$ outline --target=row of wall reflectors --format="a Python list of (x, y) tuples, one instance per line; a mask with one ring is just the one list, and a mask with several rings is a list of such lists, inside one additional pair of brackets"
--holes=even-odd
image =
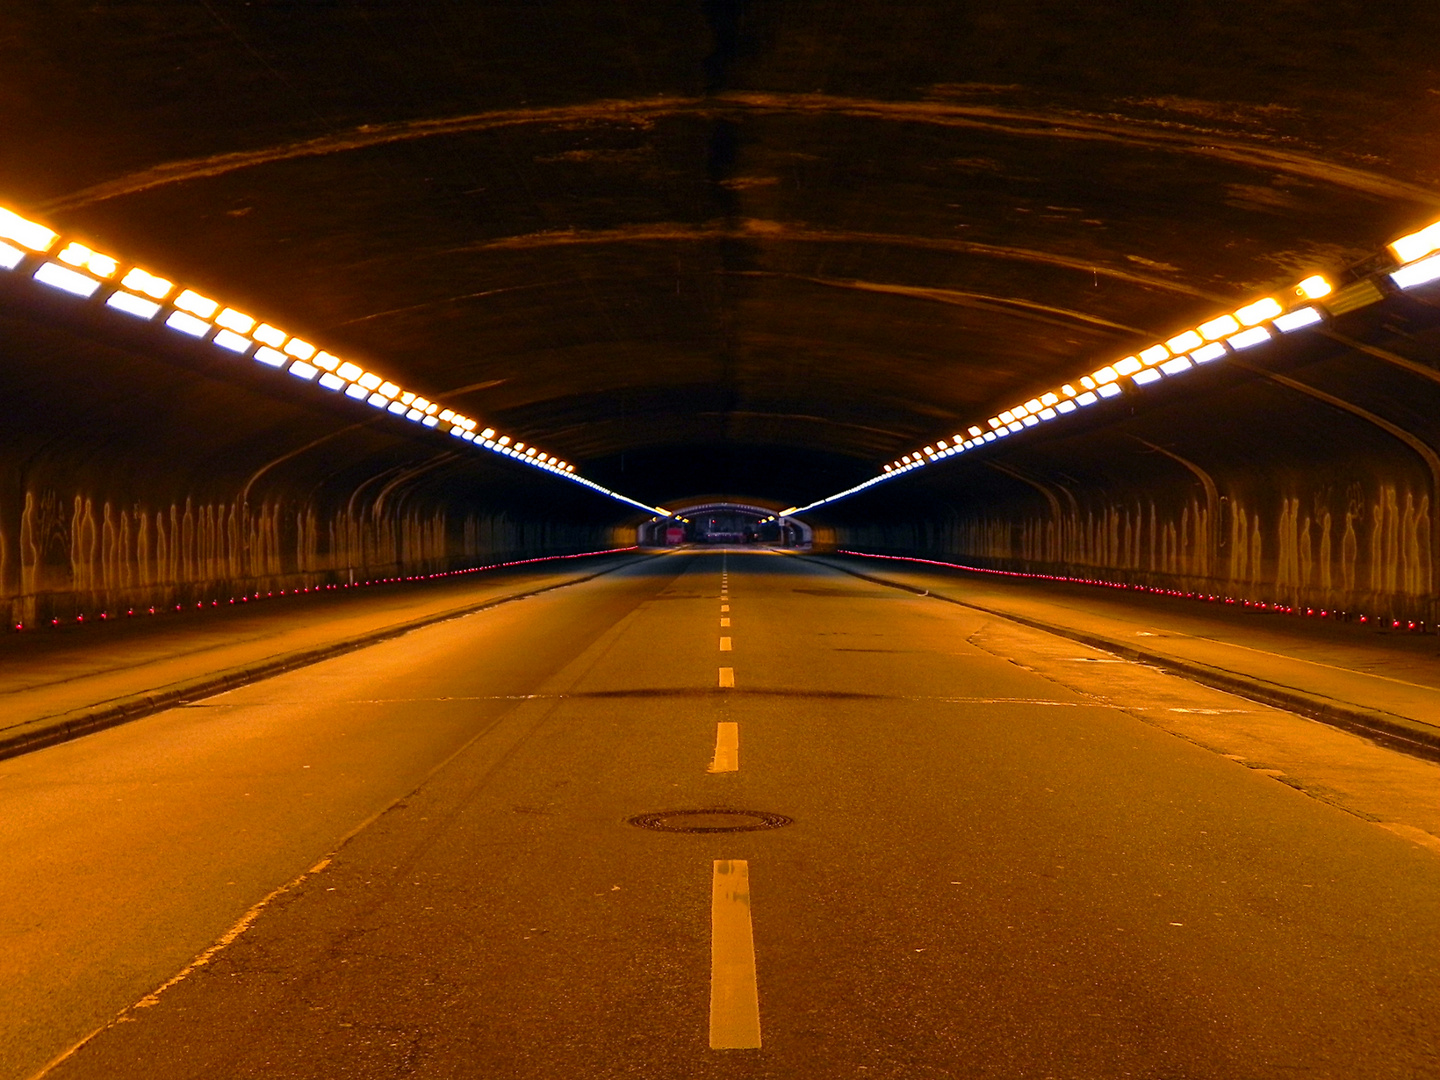
[[(1367, 278), (1338, 293), (1326, 277), (1316, 273), (1294, 286), (1288, 306), (1272, 295), (1223, 314), (1079, 378), (1015, 406), (946, 439), (941, 439), (883, 466), (883, 472), (862, 483), (802, 507), (791, 507), (786, 514), (808, 511), (858, 493), (874, 485), (898, 477), (920, 467), (982, 447), (1123, 393), (1126, 381), (1133, 390), (1181, 375), (1232, 354), (1266, 344), (1280, 335), (1322, 325), (1330, 313), (1319, 301), (1334, 294), (1343, 313), (1382, 299), (1384, 294)], [(1394, 288), (1407, 291), (1440, 280), (1440, 221), (1390, 243), (1387, 248), (1400, 266), (1386, 274)]]
[(153, 324), (165, 312), (163, 324), (172, 331), (197, 340), (204, 340), (239, 357), (248, 355), (256, 362), (427, 428), (443, 430), (456, 438), (574, 482), (616, 500), (653, 513), (667, 511), (633, 500), (576, 474), (575, 466), (487, 427), (477, 433), (478, 421), (430, 400), (352, 362), (340, 358), (284, 330), (134, 265), (121, 275), (121, 261), (74, 240), (61, 244), (58, 232), (0, 206), (0, 269), (15, 271), (27, 258), (42, 257), (30, 277), (48, 287), (88, 301), (104, 291), (104, 307)]
[(1255, 611), (1352, 622), (1392, 629), (1405, 629), (1412, 632), (1427, 633), (1427, 624), (1424, 620), (1402, 619), (1392, 616), (1376, 616), (1339, 609), (1253, 599), (1195, 590), (1183, 590), (1101, 578), (1023, 571), (1012, 571), (913, 556), (900, 556), (846, 549), (836, 549), (837, 554), (882, 560), (910, 562), (987, 575), (1085, 585), (1146, 593), (1152, 595), (1196, 600)]
[[(243, 604), (256, 600), (341, 590), (375, 585), (423, 582), (531, 564), (627, 552), (637, 550), (637, 544), (623, 547), (557, 555), (541, 556), (432, 573), (385, 577), (345, 583), (330, 583), (299, 587), (249, 594), (229, 598), (227, 606), (236, 605), (237, 599)], [(151, 616), (170, 610), (168, 605), (142, 605), (141, 610)], [(52, 616), (45, 625), (55, 628), (66, 625), (67, 621)], [(97, 616), (100, 623), (109, 623), (111, 612), (102, 609)], [(73, 620), (74, 625), (83, 626), (87, 623), (86, 614), (80, 613)], [(24, 632), (28, 628), (22, 621), (12, 625), (15, 632)], [(185, 604), (175, 604), (172, 609), (178, 613), (190, 610)], [(134, 606), (128, 606), (123, 615), (133, 617), (138, 612)], [(209, 601), (209, 609), (220, 609), (219, 598)], [(197, 601), (193, 609), (204, 611), (207, 606), (204, 601)]]

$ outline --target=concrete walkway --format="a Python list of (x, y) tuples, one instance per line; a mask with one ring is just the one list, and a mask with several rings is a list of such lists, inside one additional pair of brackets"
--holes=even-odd
[(0, 759), (136, 718), (182, 701), (198, 699), (469, 612), (608, 573), (634, 558), (629, 553), (547, 561), (521, 567), (490, 569), (445, 580), (414, 584), (396, 583), (254, 601), (242, 608), (141, 616), (95, 625), (14, 634), (0, 643)]
[(1380, 629), (1083, 585), (1013, 578), (891, 557), (845, 554), (815, 558), (859, 577), (1003, 616), (1184, 675), (1214, 686), (1352, 730), (1397, 748), (1440, 759), (1440, 645), (1435, 636), (1385, 631)]

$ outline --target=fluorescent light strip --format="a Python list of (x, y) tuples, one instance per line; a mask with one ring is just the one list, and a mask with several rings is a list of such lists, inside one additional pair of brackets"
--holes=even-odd
[(203, 338), (211, 328), (211, 324), (201, 319), (176, 309), (165, 321), (165, 325), (180, 332), (196, 338)]
[[(629, 506), (668, 516), (668, 512), (612, 491), (577, 474), (573, 466), (532, 446), (523, 453), (509, 447), (509, 437), (494, 438), (493, 428), (477, 436), (478, 421), (425, 399), (289, 333), (188, 288), (183, 288), (168, 303), (171, 310), (164, 321), (168, 328), (201, 340), (214, 330), (213, 344), (241, 356), (255, 346), (254, 360), (335, 393), (342, 390), (347, 395), (434, 430), (444, 423), (446, 432), (461, 440), (555, 474)], [(99, 253), (81, 241), (70, 240), (56, 257), (70, 266), (46, 260), (31, 275), (41, 284), (89, 300), (102, 284), (97, 278), (111, 278), (119, 271), (120, 261)], [(120, 280), (124, 288), (110, 290), (105, 305), (133, 317), (151, 320), (159, 315), (176, 290), (175, 283), (140, 267), (130, 267)], [(49, 253), (59, 239), (59, 233), (0, 206), (0, 268), (10, 271), (22, 265), (28, 252)]]
[[(982, 436), (980, 428), (970, 427), (974, 442), (955, 437), (956, 447), (936, 451), (930, 446), (885, 466), (878, 479), (892, 479), (920, 463), (922, 455), (932, 462), (961, 453), (980, 443), (990, 442), (1096, 402), (1100, 398), (1112, 398), (1124, 392), (1119, 380), (1127, 377), (1137, 386), (1147, 385), (1224, 357), (1229, 349), (1245, 350), (1273, 339), (1267, 323), (1286, 334), (1324, 323), (1324, 314), (1318, 307), (1306, 304), (1288, 311), (1275, 297), (1267, 297), (1203, 323), (1099, 369), (1079, 379), (1084, 393), (1069, 384), (999, 413), (988, 421), (994, 432)], [(1440, 253), (1390, 274), (1397, 287), (1406, 288), (1440, 279)], [(1330, 294), (1335, 289), (1323, 275), (1315, 274), (1301, 281), (1293, 290), (1295, 296), (1311, 301)], [(1424, 252), (1440, 251), (1440, 222), (1426, 230)]]
[(153, 319), (161, 309), (161, 304), (143, 298), (122, 290), (118, 290), (110, 295), (105, 302), (107, 306), (132, 316), (148, 320)]
[(52, 262), (45, 262), (33, 273), (33, 278), (48, 286), (82, 298), (90, 298), (98, 289), (100, 283), (87, 275)]
[(24, 251), (8, 243), (0, 241), (0, 269), (13, 270), (26, 256)]
[(248, 351), (253, 343), (246, 337), (227, 329), (220, 329), (211, 342), (216, 345), (238, 354), (243, 354)]
[(1405, 266), (1389, 275), (1392, 282), (1401, 290), (1408, 290), (1440, 279), (1440, 255), (1433, 255), (1422, 260)]

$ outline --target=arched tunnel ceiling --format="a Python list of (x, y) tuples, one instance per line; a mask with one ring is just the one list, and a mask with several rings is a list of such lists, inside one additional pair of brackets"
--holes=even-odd
[(1432, 65), (1440, 18), (1436, 5), (1060, 3), (743, 3), (77, 3), (34, 0), (2, 11), (0, 197), (58, 226), (287, 325), (579, 464), (584, 474), (653, 504), (714, 490), (785, 504), (805, 502), (872, 476), (881, 461), (1132, 348), (1318, 269), (1343, 267), (1435, 215), (1440, 82)]

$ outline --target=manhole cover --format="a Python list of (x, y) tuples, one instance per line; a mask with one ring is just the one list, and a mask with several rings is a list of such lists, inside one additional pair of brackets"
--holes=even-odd
[(716, 809), (698, 809), (646, 813), (630, 818), (629, 823), (650, 830), (684, 833), (715, 833), (764, 830), (780, 828), (792, 823), (793, 819), (779, 814), (755, 811)]

